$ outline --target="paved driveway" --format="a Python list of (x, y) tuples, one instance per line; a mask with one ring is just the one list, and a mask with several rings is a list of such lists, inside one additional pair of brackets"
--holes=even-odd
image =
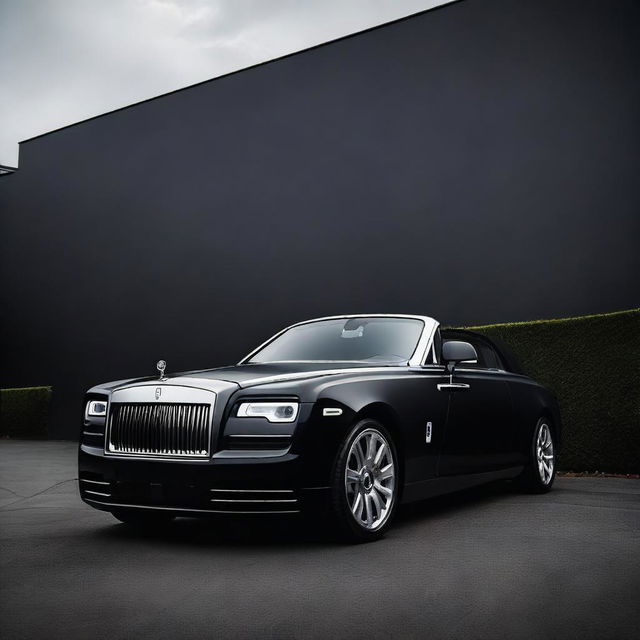
[(316, 539), (300, 530), (294, 521), (218, 523), (181, 519), (164, 534), (142, 536), (79, 501), (75, 480), (75, 446), (69, 443), (0, 441), (0, 635), (4, 638), (171, 639), (180, 637), (199, 638), (455, 638), (628, 639), (640, 637), (640, 480), (561, 478), (548, 496), (522, 496), (502, 486), (491, 486), (405, 508), (386, 539), (369, 545), (343, 546)]

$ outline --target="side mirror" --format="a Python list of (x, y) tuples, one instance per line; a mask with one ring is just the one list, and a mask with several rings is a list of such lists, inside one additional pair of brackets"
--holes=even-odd
[(447, 372), (452, 376), (456, 365), (461, 362), (468, 361), (473, 361), (477, 362), (478, 358), (476, 350), (470, 343), (461, 341), (446, 341), (442, 347), (442, 358), (446, 365)]

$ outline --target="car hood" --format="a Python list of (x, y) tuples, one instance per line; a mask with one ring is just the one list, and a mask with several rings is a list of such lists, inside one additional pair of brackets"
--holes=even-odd
[(222, 383), (228, 383), (222, 386), (236, 385), (242, 389), (258, 385), (306, 379), (324, 376), (383, 371), (394, 365), (331, 361), (333, 362), (291, 362), (256, 364), (244, 364), (233, 366), (168, 374), (162, 381), (156, 376), (118, 381), (100, 385), (91, 389), (92, 392), (111, 391), (127, 387), (154, 384), (164, 384), (203, 388), (217, 391)]
[(307, 378), (337, 374), (341, 374), (351, 370), (356, 371), (367, 370), (373, 368), (377, 370), (381, 367), (365, 363), (343, 362), (281, 362), (283, 363), (245, 364), (182, 374), (192, 378), (219, 380), (234, 382), (243, 387), (272, 382)]

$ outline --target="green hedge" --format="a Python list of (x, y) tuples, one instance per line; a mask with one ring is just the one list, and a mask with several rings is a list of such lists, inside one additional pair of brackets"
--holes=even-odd
[(47, 438), (47, 422), (52, 389), (45, 386), (41, 387), (15, 388), (11, 389), (0, 389), (0, 436), (16, 438)]
[(640, 470), (640, 308), (628, 311), (574, 318), (468, 327), (474, 331), (502, 341), (515, 353), (526, 373), (554, 391), (558, 397), (563, 423), (563, 446), (559, 459), (559, 467), (564, 470), (591, 471), (637, 474)]

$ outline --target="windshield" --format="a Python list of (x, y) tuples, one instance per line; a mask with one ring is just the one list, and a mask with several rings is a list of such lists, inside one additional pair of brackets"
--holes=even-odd
[(408, 361), (414, 352), (425, 324), (420, 319), (381, 317), (362, 317), (325, 320), (303, 324), (290, 328), (255, 354), (248, 362), (257, 363), (292, 361), (358, 361), (399, 363)]

